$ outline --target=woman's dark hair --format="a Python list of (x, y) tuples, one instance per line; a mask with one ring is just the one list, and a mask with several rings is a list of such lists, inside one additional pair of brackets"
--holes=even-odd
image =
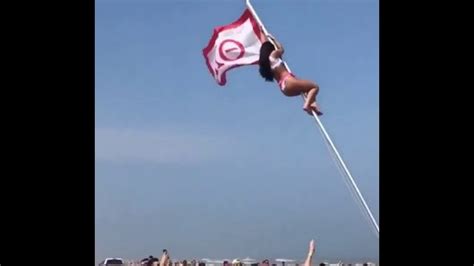
[(262, 45), (260, 49), (259, 66), (260, 66), (259, 71), (261, 76), (267, 81), (273, 81), (274, 77), (273, 78), (273, 73), (270, 66), (269, 55), (270, 57), (271, 52), (275, 50), (275, 47), (271, 42), (267, 41), (262, 44)]

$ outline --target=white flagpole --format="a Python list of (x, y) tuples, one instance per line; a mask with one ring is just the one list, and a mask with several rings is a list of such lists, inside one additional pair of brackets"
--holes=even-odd
[[(339, 162), (342, 166), (344, 171), (349, 179), (351, 184), (356, 192), (359, 199), (362, 203), (365, 210), (369, 216), (372, 223), (376, 230), (378, 237), (379, 231), (379, 227), (377, 223), (361, 193), (352, 176), (341, 157), (334, 144), (328, 134), (322, 123), (317, 115), (313, 109), (312, 113), (315, 120), (320, 128), (323, 135), (327, 141), (334, 152)], [(255, 11), (250, 1), (251, 0), (246, 0), (246, 4), (249, 9), (257, 21), (261, 26), (264, 34), (268, 34), (267, 30)], [(284, 63), (287, 69), (291, 72), (289, 67), (285, 61)], [(306, 97), (302, 94), (303, 100)]]

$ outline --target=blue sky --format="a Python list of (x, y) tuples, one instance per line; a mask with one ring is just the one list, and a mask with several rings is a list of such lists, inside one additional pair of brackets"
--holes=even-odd
[[(159, 255), (162, 248), (168, 248), (174, 258), (202, 258), (271, 257), (304, 258), (309, 240), (315, 237), (318, 247), (317, 259), (378, 259), (378, 240), (351, 195), (329, 154), (314, 120), (302, 111), (302, 98), (283, 96), (275, 83), (264, 82), (259, 76), (257, 66), (242, 67), (228, 71), (226, 87), (218, 86), (208, 71), (201, 53), (211, 36), (213, 28), (233, 22), (243, 13), (245, 1), (215, 0), (134, 0), (96, 0), (96, 86), (95, 90), (96, 126), (96, 211), (96, 262), (110, 256), (140, 258), (150, 255)], [(378, 221), (379, 209), (379, 31), (378, 0), (319, 1), (315, 0), (254, 0), (253, 5), (269, 31), (285, 45), (285, 58), (296, 76), (316, 81), (321, 89), (318, 101), (325, 115), (321, 118)]]

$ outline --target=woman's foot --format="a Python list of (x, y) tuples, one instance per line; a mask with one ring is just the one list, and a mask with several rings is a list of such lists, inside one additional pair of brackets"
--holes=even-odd
[(312, 111), (315, 111), (318, 116), (322, 115), (323, 114), (320, 110), (317, 104), (315, 102), (310, 105), (305, 103), (304, 107), (303, 105), (303, 110), (307, 112), (310, 115), (312, 115)]
[(312, 105), (311, 103), (312, 110), (313, 109), (319, 117), (320, 116), (323, 114), (319, 108), (319, 107), (316, 103), (315, 101)]
[(306, 111), (309, 115), (313, 115), (312, 114), (311, 104), (307, 101), (306, 100), (303, 106), (303, 110)]

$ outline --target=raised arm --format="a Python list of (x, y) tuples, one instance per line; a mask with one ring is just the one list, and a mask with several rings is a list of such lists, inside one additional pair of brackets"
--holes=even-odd
[(272, 40), (276, 46), (277, 50), (281, 50), (283, 54), (284, 50), (284, 49), (280, 42), (272, 35), (270, 34), (266, 35), (268, 36), (268, 38)]
[(161, 266), (168, 266), (169, 259), (169, 255), (166, 249), (164, 249), (159, 264)]
[(304, 266), (312, 266), (312, 259), (315, 252), (315, 241), (313, 240), (311, 240), (309, 247), (309, 249), (307, 257), (304, 263)]
[(267, 34), (267, 37), (275, 44), (276, 48), (277, 49), (272, 52), (271, 56), (275, 58), (278, 58), (282, 56), (284, 52), (284, 49), (280, 42), (272, 35), (271, 34)]

